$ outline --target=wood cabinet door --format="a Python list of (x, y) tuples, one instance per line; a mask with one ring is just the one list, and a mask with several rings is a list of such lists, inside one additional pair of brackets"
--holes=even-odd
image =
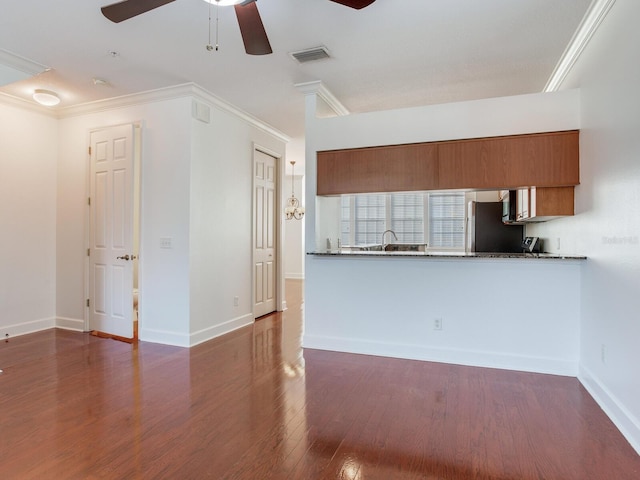
[(317, 195), (456, 189), (514, 189), (533, 186), (544, 187), (565, 187), (579, 184), (579, 164), (578, 131), (570, 131), (450, 141), (317, 152)]
[(328, 195), (362, 193), (433, 190), (438, 188), (437, 157), (437, 146), (433, 144), (416, 144), (318, 152), (317, 157), (317, 195)]
[(574, 215), (574, 186), (568, 187), (555, 187), (541, 188), (533, 187), (530, 189), (531, 193), (530, 217), (539, 219), (547, 217), (568, 216)]
[(439, 189), (471, 188), (476, 189), (515, 188), (533, 186), (565, 186), (579, 184), (578, 131), (562, 132), (442, 142), (438, 144), (438, 155)]

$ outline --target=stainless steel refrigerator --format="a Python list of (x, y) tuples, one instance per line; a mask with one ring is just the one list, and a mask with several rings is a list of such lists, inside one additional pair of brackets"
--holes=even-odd
[(467, 252), (513, 253), (522, 253), (522, 244), (524, 229), (523, 225), (505, 225), (502, 221), (502, 202), (477, 202), (473, 201), (468, 203), (467, 215), (466, 248)]

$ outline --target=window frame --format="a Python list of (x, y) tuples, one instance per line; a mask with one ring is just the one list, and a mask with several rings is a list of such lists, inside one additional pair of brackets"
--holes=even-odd
[[(349, 197), (349, 211), (354, 213), (356, 204), (356, 195), (385, 195), (385, 230), (391, 229), (392, 194), (422, 194), (423, 198), (423, 228), (424, 242), (420, 244), (428, 244), (424, 250), (434, 252), (464, 252), (467, 248), (468, 205), (469, 201), (475, 200), (475, 192), (450, 191), (446, 190), (443, 191), (392, 192), (341, 195), (339, 226), (340, 238), (342, 243), (343, 237), (343, 232), (342, 228), (343, 216), (342, 202), (344, 197)], [(464, 218), (463, 245), (460, 247), (434, 247), (429, 244), (429, 199), (431, 194), (440, 194), (442, 193), (464, 193)], [(358, 247), (359, 245), (355, 243), (356, 231), (356, 217), (352, 213), (349, 217), (349, 242), (343, 245), (346, 247)], [(376, 240), (375, 244), (380, 243)]]

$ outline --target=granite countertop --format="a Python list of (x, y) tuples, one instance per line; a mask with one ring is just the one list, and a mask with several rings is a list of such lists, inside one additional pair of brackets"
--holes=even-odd
[(543, 253), (490, 253), (478, 252), (474, 253), (460, 252), (432, 252), (398, 251), (387, 252), (377, 251), (325, 251), (323, 252), (308, 252), (307, 255), (337, 257), (408, 257), (441, 258), (461, 259), (466, 258), (523, 259), (544, 260), (587, 260), (586, 256)]

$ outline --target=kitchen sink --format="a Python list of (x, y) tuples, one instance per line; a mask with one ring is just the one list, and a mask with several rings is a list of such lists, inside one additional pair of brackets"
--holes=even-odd
[(385, 246), (385, 251), (396, 252), (422, 252), (426, 251), (427, 244), (409, 244), (397, 243), (393, 243)]
[[(427, 244), (392, 243), (384, 246), (384, 251), (389, 252), (422, 252), (426, 251)], [(379, 252), (383, 251), (383, 245), (365, 245), (363, 246), (355, 246), (349, 247), (350, 251), (361, 251), (365, 252), (369, 251), (374, 252)]]

